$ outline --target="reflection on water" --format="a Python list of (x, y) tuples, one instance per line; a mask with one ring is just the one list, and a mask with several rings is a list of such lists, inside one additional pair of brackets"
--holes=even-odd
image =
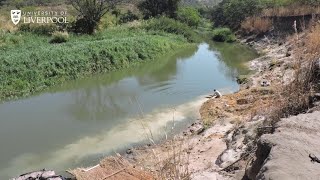
[(149, 62), (138, 67), (131, 68), (120, 71), (71, 82), (48, 92), (26, 99), (0, 104), (0, 141), (1, 145), (0, 154), (0, 179), (6, 179), (26, 171), (44, 168), (52, 168), (59, 171), (68, 168), (95, 163), (102, 155), (113, 153), (135, 143), (140, 143), (147, 138), (145, 128), (150, 129), (156, 138), (163, 136), (174, 123), (176, 131), (187, 123), (199, 117), (198, 110), (200, 106), (205, 100), (204, 95), (211, 93), (213, 89), (219, 89), (223, 92), (228, 93), (238, 90), (238, 86), (234, 80), (235, 75), (248, 71), (241, 64), (255, 56), (252, 51), (236, 45), (214, 44), (208, 44), (204, 43), (195, 48), (186, 49), (171, 57)]
[(248, 47), (247, 47), (243, 45), (235, 44), (223, 43), (215, 42), (211, 42), (210, 45), (210, 49), (218, 52), (219, 59), (224, 63), (219, 65), (225, 67), (222, 67), (223, 71), (222, 72), (227, 76), (234, 79), (235, 78), (240, 74), (247, 74), (250, 72), (248, 68), (245, 67), (245, 63), (249, 60), (247, 59), (252, 59), (258, 56), (258, 53), (255, 51), (248, 51)]

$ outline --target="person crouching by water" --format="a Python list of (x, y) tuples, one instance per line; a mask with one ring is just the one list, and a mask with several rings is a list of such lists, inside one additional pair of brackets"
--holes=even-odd
[(218, 90), (214, 89), (214, 93), (212, 97), (216, 98), (220, 98), (222, 95)]
[(222, 95), (218, 90), (214, 89), (214, 93), (211, 95), (206, 98), (220, 98)]

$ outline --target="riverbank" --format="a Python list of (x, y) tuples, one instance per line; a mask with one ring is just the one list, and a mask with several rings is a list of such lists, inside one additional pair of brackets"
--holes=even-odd
[(95, 74), (106, 73), (126, 68), (140, 64), (147, 61), (152, 61), (174, 53), (178, 50), (196, 45), (188, 42), (182, 35), (177, 35), (160, 32), (151, 32), (140, 29), (121, 27), (117, 27), (97, 34), (93, 36), (86, 36), (70, 35), (68, 42), (60, 44), (53, 44), (49, 43), (50, 37), (23, 32), (8, 33), (0, 32), (1, 38), (5, 38), (5, 44), (1, 44), (0, 49), (1, 68), (0, 69), (0, 100), (10, 100), (19, 98), (29, 96), (35, 93), (44, 91), (53, 86), (58, 86), (71, 80), (79, 79), (90, 76)]
[[(277, 40), (265, 37), (261, 39), (252, 41), (245, 40), (242, 42), (250, 45), (262, 54), (261, 57), (251, 61), (248, 65), (254, 72), (250, 75), (238, 79), (241, 84), (241, 90), (233, 94), (222, 96), (222, 98), (209, 100), (203, 104), (200, 110), (201, 118), (190, 126), (185, 131), (171, 139), (167, 140), (160, 144), (152, 144), (134, 149), (128, 149), (124, 157), (132, 163), (159, 178), (169, 177), (173, 179), (178, 178), (191, 177), (191, 179), (231, 179), (254, 178), (261, 169), (253, 168), (255, 163), (262, 163), (266, 157), (260, 158), (261, 150), (257, 151), (257, 144), (262, 134), (266, 134), (274, 132), (276, 128), (276, 123), (280, 117), (273, 117), (279, 114), (278, 110), (287, 107), (294, 109), (294, 104), (283, 104), (285, 98), (290, 98), (290, 94), (283, 97), (288, 91), (288, 87), (298, 88), (294, 91), (300, 91), (298, 85), (292, 85), (295, 81), (296, 77), (303, 77), (300, 70), (310, 71), (308, 64), (309, 55), (301, 54), (303, 47), (301, 44), (305, 44), (309, 37), (305, 34), (299, 34), (299, 41), (293, 36), (285, 40), (281, 39)], [(307, 110), (312, 107), (314, 112), (318, 107), (315, 100)], [(300, 113), (306, 110), (299, 109), (292, 112)], [(295, 99), (291, 99), (291, 103), (295, 103)], [(84, 172), (77, 171), (76, 175)], [(299, 173), (302, 177), (307, 174)], [(298, 61), (303, 58), (306, 61)], [(117, 177), (121, 178), (120, 172)], [(315, 95), (310, 94), (312, 98)], [(276, 142), (285, 141), (285, 139)]]

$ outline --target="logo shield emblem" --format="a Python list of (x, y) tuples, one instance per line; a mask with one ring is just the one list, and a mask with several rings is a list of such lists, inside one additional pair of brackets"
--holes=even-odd
[(20, 22), (21, 16), (21, 10), (11, 10), (11, 18), (12, 22), (16, 25)]

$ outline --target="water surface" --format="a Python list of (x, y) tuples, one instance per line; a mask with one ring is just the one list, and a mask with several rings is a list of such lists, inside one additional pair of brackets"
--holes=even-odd
[(239, 73), (248, 73), (243, 63), (254, 58), (256, 54), (247, 48), (239, 45), (203, 43), (196, 48), (184, 50), (171, 57), (160, 59), (137, 67), (67, 83), (62, 86), (29, 98), (0, 104), (0, 179), (7, 179), (25, 172), (45, 168), (59, 171), (80, 166), (94, 165), (102, 156), (114, 153), (151, 138), (156, 139), (170, 133), (172, 128), (177, 131), (188, 123), (199, 117), (198, 109), (205, 100), (204, 96), (210, 93), (216, 88), (225, 93), (230, 93), (239, 90), (235, 78)]

